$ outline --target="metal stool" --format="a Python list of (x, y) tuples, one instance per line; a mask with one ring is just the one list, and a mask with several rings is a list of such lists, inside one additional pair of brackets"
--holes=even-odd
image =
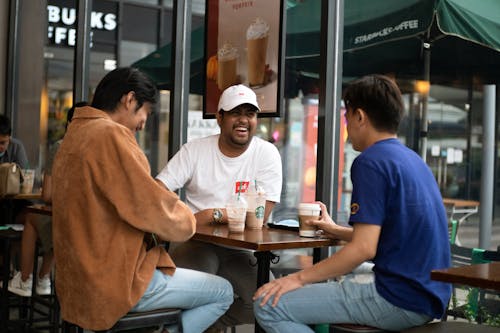
[(0, 230), (0, 241), (3, 245), (2, 250), (3, 251), (2, 258), (2, 271), (1, 269), (2, 283), (0, 305), (0, 332), (7, 332), (8, 330), (9, 324), (13, 324), (12, 323), (9, 318), (10, 298), (8, 287), (8, 283), (10, 278), (11, 252), (11, 246), (13, 242), (18, 242), (21, 240), (22, 232), (21, 231), (17, 231), (10, 229), (5, 230)]
[[(182, 333), (181, 309), (173, 308), (163, 308), (165, 309), (160, 309), (142, 312), (131, 312), (126, 315), (117, 321), (114, 326), (107, 330), (100, 331), (98, 332), (105, 333), (117, 332), (125, 330), (155, 326), (164, 326), (168, 329), (170, 333)], [(83, 328), (69, 322), (63, 321), (63, 333), (71, 333), (75, 332), (79, 333), (83, 333)]]
[[(38, 262), (40, 245), (38, 241), (35, 248), (32, 285), (32, 293), (30, 305), (29, 325), (38, 329), (48, 329), (50, 333), (57, 333), (59, 329), (60, 316), (59, 305), (54, 289), (54, 285), (51, 286), (51, 294), (43, 296), (39, 295), (35, 292), (38, 276)], [(46, 323), (43, 325), (38, 325), (35, 327), (35, 323)], [(38, 313), (38, 317), (34, 315)]]

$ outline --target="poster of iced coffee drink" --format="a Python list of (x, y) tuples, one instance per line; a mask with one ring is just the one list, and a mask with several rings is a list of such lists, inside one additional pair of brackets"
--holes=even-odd
[(211, 0), (206, 2), (206, 32), (205, 67), (206, 71), (205, 82), (204, 117), (209, 118), (213, 117), (217, 111), (218, 100), (223, 90), (232, 85), (243, 84), (253, 89), (257, 96), (259, 105), (262, 111), (259, 116), (279, 116), (278, 105), (280, 93), (280, 77), (282, 62), (282, 22), (283, 0)]

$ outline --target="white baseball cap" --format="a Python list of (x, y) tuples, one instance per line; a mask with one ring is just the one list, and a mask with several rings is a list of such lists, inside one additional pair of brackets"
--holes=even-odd
[(260, 108), (257, 102), (256, 95), (253, 90), (242, 84), (238, 84), (229, 87), (224, 90), (219, 100), (218, 106), (218, 110), (229, 111), (240, 105), (245, 104), (250, 104), (254, 106), (260, 112)]

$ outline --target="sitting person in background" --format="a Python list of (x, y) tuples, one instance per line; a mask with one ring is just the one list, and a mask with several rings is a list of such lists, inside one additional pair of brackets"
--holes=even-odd
[[(438, 186), (430, 169), (420, 157), (397, 139), (397, 130), (403, 114), (404, 106), (400, 91), (395, 82), (385, 76), (371, 75), (357, 80), (349, 84), (344, 92), (345, 112), (348, 135), (354, 149), (362, 153), (352, 162), (351, 175), (353, 187), (349, 222), (353, 230), (335, 225), (323, 205), (323, 220), (318, 225), (324, 229), (327, 236), (349, 240), (347, 244), (328, 258), (306, 269), (272, 281), (260, 287), (254, 295), (254, 309), (257, 320), (266, 332), (314, 332), (308, 325), (323, 323), (349, 323), (367, 325), (391, 331), (398, 331), (424, 324), (443, 315), (451, 295), (450, 284), (430, 280), (430, 270), (450, 267), (450, 250), (448, 236), (447, 217)], [(374, 260), (373, 279), (363, 282), (347, 278), (341, 282), (323, 282), (346, 274), (366, 260)]]
[[(35, 247), (38, 239), (40, 239), (43, 255), (36, 286), (36, 293), (39, 295), (47, 295), (51, 294), (51, 285), (50, 274), (54, 261), (52, 245), (52, 234), (51, 217), (42, 215), (28, 214), (24, 214), (25, 218), (21, 244), (21, 252), (20, 269), (9, 282), (8, 289), (11, 292), (21, 296), (30, 297), (32, 294), (32, 275), (34, 260)], [(42, 191), (42, 198), (45, 204), (51, 204), (52, 200), (51, 181), (51, 171), (54, 157), (62, 141), (61, 139), (54, 144), (49, 153), (44, 172)], [(66, 128), (71, 121), (75, 107), (85, 106), (86, 102), (76, 103), (67, 113), (67, 117)]]
[(175, 193), (168, 190), (151, 176), (150, 165), (135, 136), (143, 128), (158, 99), (158, 91), (150, 78), (135, 68), (126, 67), (112, 70), (97, 85), (91, 106), (77, 108), (54, 161), (52, 173), (53, 238), (55, 261), (55, 285), (63, 319), (87, 330), (107, 330), (129, 312), (140, 312), (165, 308), (182, 308), (182, 325), (185, 333), (199, 333), (205, 330), (225, 312), (233, 301), (233, 292), (229, 282), (218, 276), (176, 267), (161, 241), (185, 241), (195, 233), (196, 222), (194, 215)]
[(3, 115), (0, 115), (0, 163), (16, 163), (23, 169), (27, 169), (29, 165), (28, 159), (26, 153), (23, 143), (19, 140), (11, 136), (12, 130), (9, 118)]
[[(17, 163), (21, 169), (25, 169), (29, 168), (29, 163), (23, 143), (19, 140), (11, 136), (12, 132), (11, 123), (9, 118), (3, 115), (0, 115), (0, 163)], [(12, 200), (14, 201), (0, 200), (0, 213), (4, 216), (8, 216), (8, 221), (4, 223), (21, 223), (26, 218), (22, 212), (24, 207), (30, 204), (30, 201), (24, 200)]]

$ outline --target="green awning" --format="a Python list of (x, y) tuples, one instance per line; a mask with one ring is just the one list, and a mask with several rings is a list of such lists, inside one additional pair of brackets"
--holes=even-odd
[[(357, 76), (377, 72), (381, 73), (392, 72), (401, 77), (417, 77), (423, 75), (424, 62), (423, 51), (423, 42), (428, 43), (431, 48), (431, 77), (436, 81), (476, 78), (484, 82), (497, 82), (500, 72), (500, 0), (386, 0), (382, 1), (364, 0), (350, 0), (345, 2), (344, 16), (343, 61), (344, 76)], [(321, 0), (306, 0), (302, 5), (298, 5), (287, 12), (288, 19), (287, 24), (288, 30), (286, 56), (295, 70), (308, 72), (319, 73), (319, 56), (320, 38), (319, 33)]]

